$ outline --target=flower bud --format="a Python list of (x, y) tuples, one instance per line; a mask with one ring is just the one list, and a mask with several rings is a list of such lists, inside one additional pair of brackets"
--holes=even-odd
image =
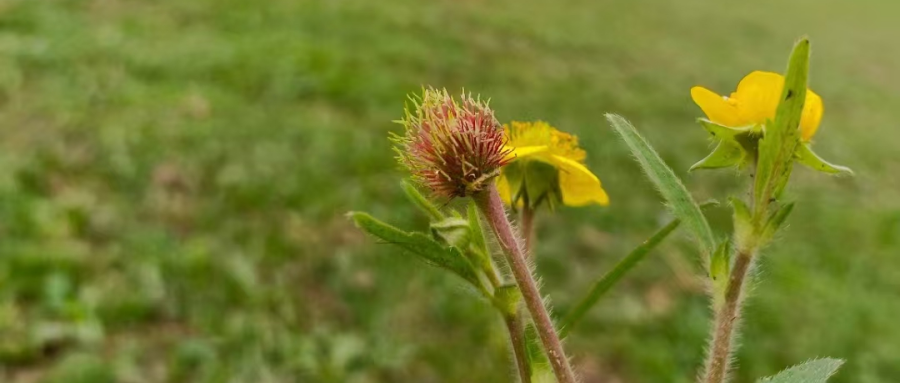
[(393, 136), (399, 162), (411, 172), (415, 180), (427, 187), (438, 197), (449, 198), (469, 196), (486, 188), (491, 180), (499, 174), (499, 169), (508, 162), (511, 150), (506, 148), (504, 131), (487, 104), (466, 94), (462, 94), (459, 101), (452, 98), (447, 91), (427, 88), (420, 97), (410, 97), (414, 108), (407, 108), (404, 119), (398, 122), (405, 126), (405, 134)]

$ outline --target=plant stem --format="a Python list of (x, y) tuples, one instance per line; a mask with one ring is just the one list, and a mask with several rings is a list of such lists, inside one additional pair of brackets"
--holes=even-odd
[(734, 340), (737, 330), (742, 303), (744, 286), (746, 286), (747, 278), (753, 267), (755, 256), (756, 248), (739, 249), (728, 282), (723, 303), (717, 309), (713, 331), (713, 337), (707, 360), (704, 383), (721, 383), (726, 381), (730, 366), (732, 349), (734, 344)]
[(536, 283), (527, 264), (522, 248), (519, 243), (510, 224), (496, 187), (492, 183), (484, 190), (472, 196), (474, 201), (489, 223), (504, 253), (521, 292), (526, 305), (530, 313), (551, 365), (559, 383), (576, 383), (577, 381), (563, 349), (548, 312), (544, 305)]
[(505, 318), (506, 325), (509, 333), (513, 351), (517, 365), (521, 383), (531, 383), (531, 370), (529, 358), (527, 351), (524, 327), (521, 313), (518, 312), (512, 315), (506, 315)]
[[(521, 312), (518, 308), (514, 313), (506, 313), (503, 309), (499, 310), (503, 316), (507, 327), (513, 352), (520, 378), (520, 383), (531, 383), (531, 369), (530, 360), (527, 350), (523, 317)], [(494, 267), (492, 263), (488, 262), (484, 271), (493, 288), (495, 293), (500, 288), (503, 283), (500, 276)]]
[(526, 257), (532, 256), (535, 236), (534, 217), (535, 219), (535, 210), (526, 204), (522, 209), (520, 218), (522, 235), (524, 238), (524, 251)]

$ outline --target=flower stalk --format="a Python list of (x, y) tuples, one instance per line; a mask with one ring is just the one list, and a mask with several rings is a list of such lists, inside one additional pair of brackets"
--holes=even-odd
[(523, 249), (516, 237), (507, 216), (501, 199), (495, 185), (491, 183), (482, 191), (472, 196), (478, 208), (486, 218), (508, 262), (513, 275), (520, 289), (525, 304), (531, 315), (538, 333), (558, 382), (563, 383), (577, 383), (576, 378), (562, 347), (562, 344), (542, 299), (535, 280), (528, 266)]
[(705, 383), (720, 383), (725, 381), (730, 367), (731, 355), (735, 341), (745, 287), (749, 276), (754, 264), (756, 249), (738, 250), (727, 286), (723, 303), (717, 308), (713, 328), (712, 342), (706, 364)]
[(505, 315), (505, 321), (510, 337), (512, 348), (520, 378), (521, 383), (531, 383), (531, 369), (526, 343), (524, 325), (521, 314), (517, 309), (516, 313)]

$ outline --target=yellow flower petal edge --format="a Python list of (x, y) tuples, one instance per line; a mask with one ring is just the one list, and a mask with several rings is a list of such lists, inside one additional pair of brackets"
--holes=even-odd
[[(762, 125), (774, 118), (784, 84), (784, 77), (778, 73), (759, 71), (755, 71), (742, 78), (735, 92), (728, 97), (723, 97), (705, 88), (697, 86), (691, 89), (691, 97), (706, 115), (709, 120), (724, 126), (735, 127), (741, 127), (753, 125)], [(810, 141), (817, 131), (824, 110), (821, 97), (809, 89), (800, 122), (801, 138), (804, 142)]]
[(691, 96), (694, 101), (706, 115), (709, 120), (718, 124), (731, 127), (737, 127), (747, 125), (738, 119), (738, 111), (736, 105), (719, 95), (703, 87), (696, 86), (691, 89)]
[[(577, 137), (558, 130), (545, 122), (514, 122), (504, 125), (508, 140), (507, 147), (512, 149), (510, 155), (512, 163), (527, 161), (539, 161), (552, 166), (558, 170), (558, 185), (549, 185), (545, 190), (559, 190), (563, 204), (571, 206), (581, 206), (592, 204), (608, 205), (610, 199), (602, 188), (599, 178), (595, 175), (583, 164), (587, 153), (578, 146)], [(513, 190), (505, 173), (502, 171), (496, 182), (502, 198), (507, 204), (512, 204), (511, 199), (520, 192)], [(541, 179), (541, 177), (534, 177), (532, 181)]]
[(552, 156), (553, 161), (560, 171), (559, 176), (560, 187), (564, 204), (570, 206), (583, 206), (595, 203), (604, 206), (609, 205), (609, 197), (603, 188), (599, 179), (587, 168), (583, 165), (570, 159), (556, 155)]
[(540, 146), (531, 146), (515, 147), (507, 146), (507, 148), (511, 149), (510, 153), (507, 158), (511, 160), (522, 159), (534, 156), (538, 154), (547, 152), (549, 151), (549, 147), (545, 145)]

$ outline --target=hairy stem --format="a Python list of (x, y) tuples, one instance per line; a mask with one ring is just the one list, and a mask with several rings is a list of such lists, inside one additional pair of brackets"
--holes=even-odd
[(506, 325), (509, 333), (513, 351), (516, 361), (521, 383), (531, 383), (531, 370), (529, 358), (527, 351), (524, 327), (521, 313), (505, 316)]
[(504, 253), (521, 292), (526, 305), (531, 315), (555, 375), (559, 383), (577, 383), (575, 376), (563, 349), (547, 309), (544, 305), (536, 283), (527, 264), (523, 250), (518, 241), (511, 226), (495, 186), (491, 183), (487, 189), (472, 196), (478, 207), (487, 219)]
[(756, 249), (742, 249), (737, 252), (735, 262), (732, 269), (722, 305), (717, 308), (712, 338), (712, 342), (707, 359), (705, 378), (702, 382), (709, 383), (721, 383), (726, 381), (729, 370), (732, 355), (732, 351), (737, 331), (744, 290), (748, 277), (753, 266)]
[[(520, 378), (520, 383), (531, 383), (531, 367), (526, 345), (525, 332), (523, 317), (521, 310), (517, 309), (514, 313), (506, 313), (501, 310), (509, 335), (512, 349)], [(485, 272), (495, 292), (502, 284), (501, 277), (493, 266), (493, 264), (489, 262), (485, 268)]]

